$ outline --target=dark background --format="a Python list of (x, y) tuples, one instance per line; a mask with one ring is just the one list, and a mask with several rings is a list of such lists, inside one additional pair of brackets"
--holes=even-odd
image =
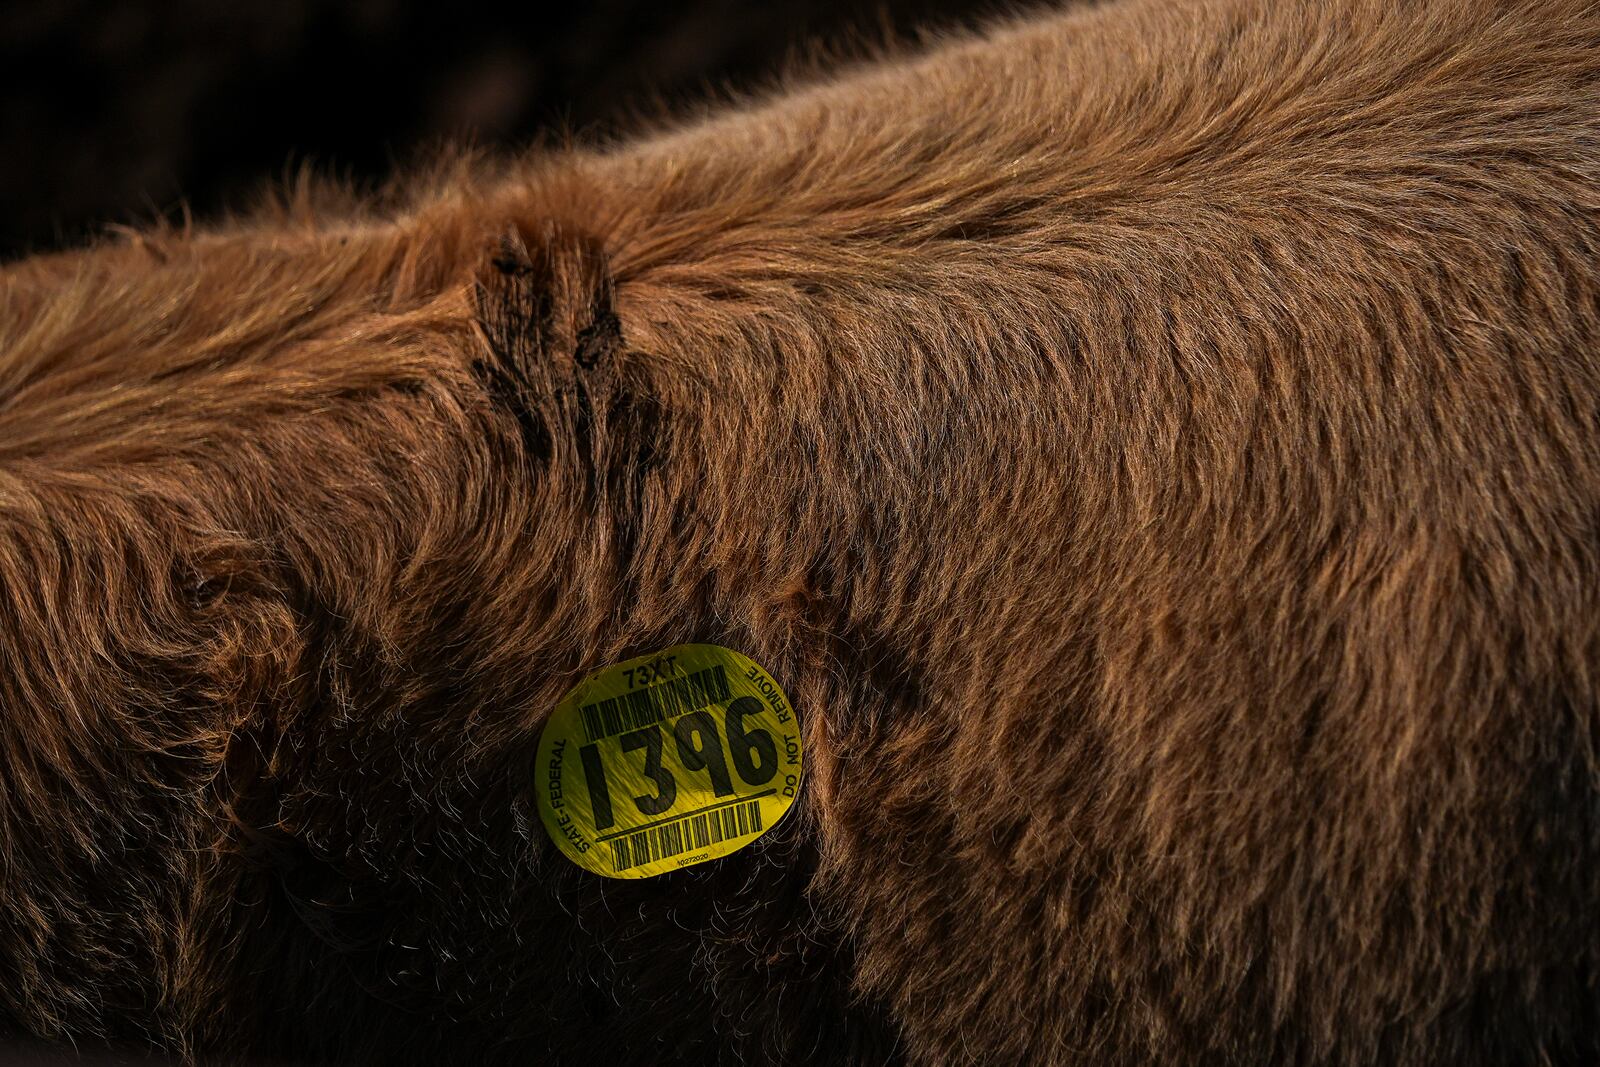
[(443, 145), (461, 140), (509, 149), (564, 130), (586, 140), (623, 131), (640, 116), (734, 90), (762, 89), (784, 65), (823, 53), (859, 55), (871, 44), (973, 24), (999, 11), (997, 0), (574, 0), (567, 4), (352, 0), (0, 0), (0, 259), (80, 242), (108, 225), (180, 216), (186, 203), (200, 218), (225, 207), (246, 207), (263, 187), (309, 161), (320, 171), (369, 183)]

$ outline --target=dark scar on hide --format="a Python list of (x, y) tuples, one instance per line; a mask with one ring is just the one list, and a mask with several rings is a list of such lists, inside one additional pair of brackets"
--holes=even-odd
[(621, 323), (608, 300), (595, 306), (591, 323), (579, 332), (573, 359), (584, 370), (593, 369), (604, 354), (620, 349), (622, 342)]
[(480, 280), (475, 289), (475, 311), (491, 357), (473, 361), (471, 369), (492, 405), (514, 417), (528, 462), (538, 469), (549, 463), (553, 453), (553, 434), (529, 384), (529, 372), (542, 353), (542, 341), (550, 332), (552, 317), (548, 271), (541, 273), (525, 249), (506, 236), (489, 262), (502, 278)]
[[(561, 252), (545, 244), (530, 245), (517, 233), (501, 237), (476, 288), (476, 312), (489, 352), (471, 368), (492, 404), (516, 417), (526, 455), (540, 469), (552, 462), (556, 435), (569, 435), (587, 502), (611, 515), (616, 563), (625, 572), (637, 549), (648, 482), (663, 468), (668, 452), (667, 414), (649, 387), (607, 368), (627, 352), (621, 319), (614, 307), (615, 289), (601, 249), (579, 238), (564, 253), (577, 257), (579, 270), (562, 269)], [(558, 315), (562, 306), (574, 306), (580, 325), (570, 344), (571, 372), (560, 370)]]

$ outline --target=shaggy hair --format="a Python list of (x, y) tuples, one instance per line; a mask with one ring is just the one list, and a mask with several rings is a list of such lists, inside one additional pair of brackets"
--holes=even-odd
[[(1008, 25), (613, 147), (449, 168), (387, 205), (318, 206), (311, 197), (199, 232), (159, 230), (5, 268), (0, 280), (0, 1020), (17, 1032), (222, 1059), (268, 1054), (299, 1062), (1008, 1064), (1555, 1065), (1600, 1059), (1600, 9), (1585, 0), (1137, 0)], [(646, 881), (608, 883), (566, 862), (538, 826), (531, 766), (542, 718), (587, 671), (689, 640), (737, 647), (786, 685), (804, 726), (808, 773), (795, 813), (738, 855)]]

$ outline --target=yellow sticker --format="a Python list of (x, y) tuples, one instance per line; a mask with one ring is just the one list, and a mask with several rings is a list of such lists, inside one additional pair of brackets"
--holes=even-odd
[(623, 662), (590, 675), (563, 698), (544, 726), (537, 753), (538, 808), (545, 827), (561, 851), (582, 868), (607, 877), (630, 879), (649, 877), (724, 856), (751, 843), (781, 820), (795, 799), (802, 771), (801, 739), (793, 710), (779, 686), (750, 658), (724, 647), (689, 643)]

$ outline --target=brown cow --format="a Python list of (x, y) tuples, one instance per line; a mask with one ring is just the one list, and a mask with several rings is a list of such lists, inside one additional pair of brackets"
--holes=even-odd
[[(6, 268), (0, 299), (0, 1016), (15, 1032), (213, 1057), (385, 1063), (1587, 1065), (1600, 1054), (1600, 12), (1590, 0), (1136, 0), (1013, 25), (610, 149), (447, 169), (382, 206), (289, 201), (280, 211), (193, 232), (158, 232)], [(568, 687), (596, 667), (687, 640), (742, 649), (788, 688), (805, 730), (808, 773), (796, 813), (739, 854), (650, 880), (603, 881), (559, 856), (536, 815), (531, 766), (541, 723)]]

